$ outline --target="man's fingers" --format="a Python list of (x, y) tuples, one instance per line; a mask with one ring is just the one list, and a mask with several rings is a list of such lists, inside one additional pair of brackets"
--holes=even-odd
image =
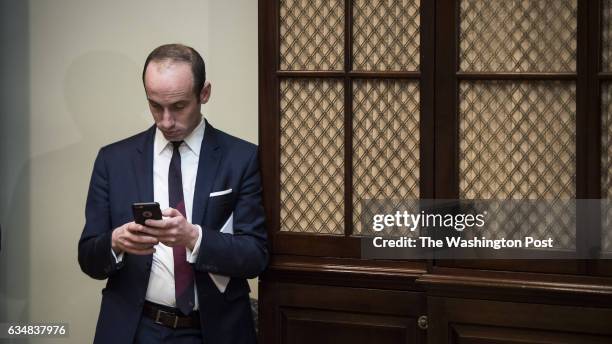
[(157, 244), (150, 243), (138, 242), (127, 239), (123, 241), (122, 241), (120, 246), (127, 249), (136, 250), (147, 250), (152, 248)]
[(155, 245), (159, 243), (159, 240), (153, 236), (147, 235), (133, 235), (126, 237), (127, 241), (138, 244), (140, 244)]
[(150, 219), (145, 221), (145, 226), (148, 227), (162, 228), (166, 228), (167, 224), (166, 220), (150, 220)]
[(129, 222), (126, 227), (128, 231), (133, 233), (137, 233), (142, 231), (143, 226), (134, 222)]
[(145, 226), (142, 231), (144, 234), (158, 238), (170, 237), (175, 235), (175, 231), (170, 228), (156, 228)]
[(171, 208), (167, 208), (162, 211), (162, 216), (171, 217), (173, 217), (182, 216), (182, 215), (177, 209)]
[(159, 240), (153, 236), (147, 235), (145, 231), (145, 227), (137, 224), (131, 224), (127, 226), (128, 230), (120, 234), (119, 238), (122, 243), (131, 243), (151, 246), (159, 243)]
[(174, 226), (174, 221), (171, 217), (167, 219), (159, 220), (146, 220), (145, 223), (147, 227), (153, 227), (163, 229), (168, 228)]

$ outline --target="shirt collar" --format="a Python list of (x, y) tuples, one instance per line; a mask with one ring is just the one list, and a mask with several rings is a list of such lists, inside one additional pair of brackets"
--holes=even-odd
[[(203, 116), (200, 122), (196, 128), (184, 139), (184, 142), (191, 151), (197, 156), (199, 156), (202, 142), (204, 136), (205, 126), (206, 123)], [(154, 145), (154, 154), (158, 155), (171, 143), (164, 136), (162, 132), (156, 127), (156, 131)]]

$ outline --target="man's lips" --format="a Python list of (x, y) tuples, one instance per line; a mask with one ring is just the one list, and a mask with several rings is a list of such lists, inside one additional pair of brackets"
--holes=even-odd
[(162, 131), (163, 134), (167, 137), (174, 137), (178, 135), (178, 132), (174, 131)]

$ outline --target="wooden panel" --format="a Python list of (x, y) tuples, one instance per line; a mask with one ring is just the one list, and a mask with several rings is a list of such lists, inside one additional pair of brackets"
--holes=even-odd
[(472, 299), (481, 299), (529, 303), (598, 307), (612, 307), (612, 281), (608, 278), (572, 275), (501, 271), (433, 267), (432, 273), (425, 274), (417, 279), (417, 284), (427, 291), (428, 296), (433, 296)]
[(428, 334), (428, 343), (471, 343), (590, 343), (612, 342), (612, 309), (534, 304), (433, 297), (427, 299), (429, 323)]
[(554, 332), (529, 329), (520, 329), (501, 327), (485, 326), (463, 325), (451, 325), (451, 343), (464, 344), (516, 344), (539, 343), (567, 343), (586, 344), (590, 343), (597, 344), (610, 343), (610, 339), (602, 336), (583, 334), (578, 334), (567, 332)]
[[(477, 64), (502, 66), (498, 68), (463, 68), (475, 50), (465, 46), (465, 9), (462, 4), (484, 4), (500, 14), (506, 1), (456, 0), (420, 1), (420, 47), (418, 68), (400, 68), (395, 65), (360, 68), (360, 61), (353, 61), (357, 25), (368, 24), (354, 18), (356, 1), (325, 1), (260, 0), (259, 14), (260, 36), (260, 145), (264, 198), (272, 255), (270, 268), (261, 279), (259, 315), (261, 343), (333, 343), (424, 342), (426, 332), (416, 327), (416, 318), (429, 312), (429, 343), (556, 343), (560, 342), (585, 343), (611, 342), (611, 319), (612, 295), (610, 279), (589, 277), (583, 274), (612, 275), (612, 261), (479, 260), (414, 262), (370, 261), (360, 259), (359, 230), (353, 231), (353, 167), (359, 157), (353, 157), (353, 113), (356, 109), (352, 90), (361, 82), (381, 83), (380, 79), (392, 79), (393, 83), (419, 83), (420, 198), (458, 198), (460, 189), (460, 104), (466, 100), (459, 97), (461, 84), (500, 84), (499, 80), (508, 80), (505, 84), (565, 83), (575, 86), (575, 198), (601, 198), (606, 174), (601, 130), (607, 128), (600, 117), (601, 95), (608, 90), (598, 80), (612, 80), (612, 74), (601, 64), (601, 1), (568, 0), (553, 4), (552, 14), (556, 5), (571, 4), (570, 17), (546, 17), (553, 21), (570, 19), (570, 26), (552, 29), (572, 32), (570, 50), (562, 60), (523, 60), (514, 68), (505, 60), (474, 60)], [(342, 127), (344, 131), (343, 209), (333, 212), (345, 214), (332, 231), (281, 231), (281, 191), (287, 184), (281, 184), (281, 94), (281, 84), (298, 83), (300, 78), (315, 82), (334, 82), (343, 84)], [(304, 28), (291, 18), (280, 18), (291, 3), (322, 10), (305, 14), (315, 19)], [(333, 35), (321, 40), (315, 27), (322, 18), (333, 18)], [(524, 43), (541, 42), (530, 49), (538, 55), (542, 48), (569, 49), (563, 45), (540, 39), (518, 40)], [(296, 45), (287, 45), (296, 31), (300, 37), (316, 37)], [(514, 5), (544, 6), (536, 1), (512, 1)], [(478, 39), (471, 42), (484, 49), (493, 48), (503, 40), (484, 46)], [(505, 58), (509, 54), (496, 55), (473, 55), (477, 58)], [(495, 17), (471, 16), (475, 23)], [(576, 228), (576, 242), (583, 240), (581, 228)], [(497, 32), (482, 30), (482, 34), (504, 34), (504, 30)], [(291, 226), (298, 229), (324, 226)], [(296, 55), (307, 56), (306, 60), (294, 59)], [(428, 310), (424, 294), (430, 295)], [(344, 9), (344, 18), (340, 17), (340, 6)], [(533, 11), (517, 11), (522, 16)], [(500, 21), (515, 24), (514, 19)], [(372, 4), (391, 4), (377, 1)]]
[(414, 343), (416, 339), (416, 329), (414, 325), (415, 318), (370, 315), (341, 312), (320, 311), (305, 309), (281, 308), (281, 327), (282, 343), (293, 344), (332, 343), (350, 343), (354, 344), (379, 343)]
[[(520, 68), (511, 68), (503, 61), (493, 61), (504, 56), (487, 54), (494, 60), (478, 62), (481, 67), (473, 68), (465, 65), (471, 57), (479, 59), (488, 57), (475, 54), (466, 40), (471, 40), (479, 50), (492, 48), (492, 44), (478, 45), (485, 41), (484, 35), (499, 35), (504, 33), (480, 30), (478, 26), (472, 27), (482, 33), (470, 38), (465, 36), (467, 28), (476, 21), (497, 21), (493, 16), (471, 16), (472, 24), (466, 22), (469, 16), (465, 9), (473, 12), (475, 8), (470, 5), (477, 4), (490, 7), (497, 15), (508, 10), (515, 11), (518, 7), (511, 10), (512, 6), (541, 6), (537, 1), (511, 2), (484, 2), (476, 0), (465, 1), (453, 0), (438, 0), (436, 4), (435, 37), (436, 47), (435, 102), (436, 113), (434, 117), (436, 122), (435, 143), (435, 198), (460, 198), (460, 181), (466, 178), (460, 174), (460, 127), (459, 105), (466, 101), (459, 91), (459, 80), (466, 80), (483, 83), (485, 79), (489, 83), (493, 83), (500, 79), (508, 79), (523, 83), (534, 84), (538, 82), (553, 83), (563, 80), (576, 80), (575, 105), (576, 126), (575, 131), (575, 163), (574, 184), (576, 198), (586, 198), (585, 190), (591, 188), (597, 179), (586, 177), (587, 170), (584, 155), (594, 147), (588, 147), (587, 125), (583, 117), (587, 114), (585, 103), (585, 75), (588, 60), (584, 54), (589, 48), (586, 39), (586, 30), (582, 29), (592, 11), (588, 8), (592, 2), (586, 1), (554, 3), (555, 6), (569, 5), (570, 11), (560, 11), (569, 14), (562, 18), (552, 18), (552, 20), (567, 20), (571, 27), (558, 28), (562, 30), (577, 30), (578, 37), (567, 38), (567, 46), (556, 46), (562, 49), (568, 48), (577, 50), (576, 56), (567, 55), (569, 68), (540, 68), (536, 66), (546, 59), (535, 60), (533, 66), (518, 63)], [(565, 262), (545, 260), (534, 261), (522, 260), (489, 260), (455, 261), (435, 261), (436, 266), (473, 268), (479, 269), (581, 274), (587, 273), (586, 263), (579, 261)], [(493, 187), (495, 178), (501, 176), (497, 170), (493, 178), (478, 180), (487, 188)], [(579, 246), (583, 239), (583, 232), (577, 228), (574, 236)], [(502, 181), (497, 182), (503, 188), (512, 188), (513, 184), (511, 180)], [(538, 11), (525, 11), (537, 16), (538, 25), (546, 18), (537, 15)], [(525, 188), (529, 183), (516, 183), (517, 188)], [(524, 27), (516, 26), (516, 30), (529, 30), (530, 24)], [(530, 44), (533, 38), (523, 40), (523, 44)], [(548, 49), (545, 44), (534, 49)], [(484, 65), (493, 65), (501, 67), (489, 68)], [(504, 48), (512, 47), (509, 42)], [(508, 21), (516, 22), (521, 20), (517, 19)], [(555, 11), (552, 7), (549, 14)], [(499, 41), (499, 37), (493, 40)], [(550, 56), (556, 55), (545, 53)]]
[(543, 260), (545, 259), (536, 260), (522, 259), (524, 260), (500, 259), (493, 260), (491, 259), (475, 259), (469, 260), (466, 259), (462, 260), (439, 260), (435, 261), (435, 265), (441, 267), (450, 267), (493, 270), (504, 271), (544, 272), (559, 274), (579, 274), (583, 273), (585, 269), (585, 265), (584, 261), (578, 260)]
[(267, 281), (312, 284), (329, 285), (358, 288), (368, 288), (398, 290), (419, 290), (414, 280), (426, 272), (426, 264), (421, 261), (391, 261), (379, 260), (373, 261), (357, 259), (309, 257), (274, 255), (265, 274), (260, 277)]
[(261, 342), (267, 343), (425, 343), (425, 332), (417, 327), (417, 318), (425, 313), (425, 298), (423, 293), (402, 291), (327, 286), (269, 282), (262, 280), (260, 286), (264, 292), (260, 294), (260, 309), (265, 309), (260, 319)]

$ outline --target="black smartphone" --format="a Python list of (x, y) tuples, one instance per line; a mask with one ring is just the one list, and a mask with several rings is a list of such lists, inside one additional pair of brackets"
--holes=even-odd
[(134, 220), (137, 224), (145, 225), (145, 220), (150, 219), (157, 220), (161, 220), (162, 218), (161, 210), (159, 204), (156, 202), (147, 202), (143, 203), (133, 203), (132, 208)]

